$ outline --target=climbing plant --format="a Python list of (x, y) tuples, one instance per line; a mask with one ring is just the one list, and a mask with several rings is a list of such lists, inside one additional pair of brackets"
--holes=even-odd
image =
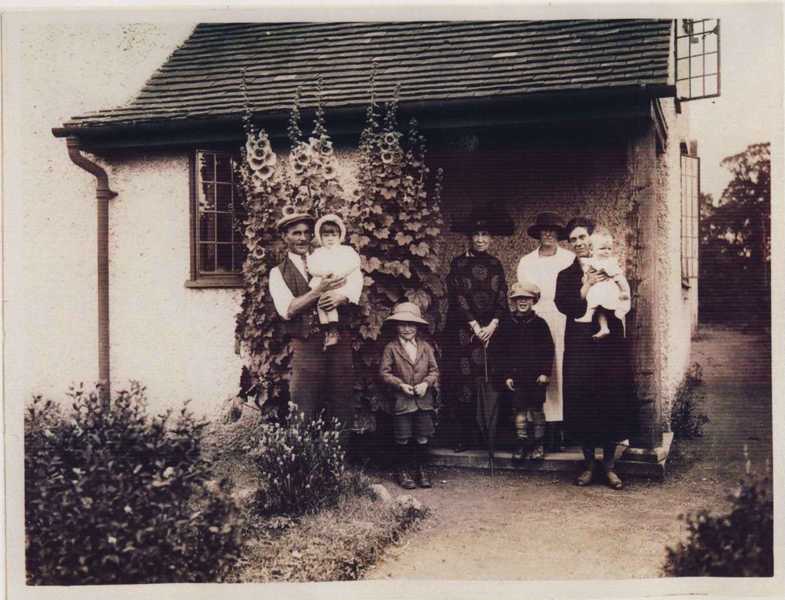
[(380, 109), (373, 97), (366, 111), (366, 123), (360, 137), (356, 196), (347, 213), (355, 225), (350, 241), (361, 253), (365, 284), (360, 309), (356, 346), (358, 350), (357, 373), (363, 389), (373, 408), (380, 408), (381, 397), (374, 387), (381, 349), (383, 323), (395, 304), (402, 301), (410, 301), (418, 304), (429, 321), (431, 334), (442, 328), (447, 307), (446, 290), (439, 273), (439, 252), (443, 221), (440, 208), (443, 172), (437, 171), (431, 187), (426, 159), (426, 142), (413, 118), (410, 122), (406, 136), (398, 128), (398, 92), (396, 88), (395, 98)]
[(296, 94), (290, 114), (288, 130), (290, 149), (289, 156), (281, 161), (273, 150), (267, 132), (254, 126), (250, 110), (246, 110), (244, 125), (246, 141), (241, 153), (239, 176), (247, 217), (244, 226), (244, 240), (247, 250), (247, 257), (243, 266), (244, 290), (241, 309), (236, 322), (236, 334), (248, 357), (246, 368), (251, 374), (243, 380), (253, 383), (258, 405), (285, 406), (288, 397), (291, 351), (282, 321), (277, 314), (268, 290), (269, 272), (283, 259), (285, 248), (275, 224), (285, 212), (308, 212), (317, 217), (327, 212), (344, 212), (343, 191), (337, 179), (333, 144), (327, 131), (322, 103), (321, 82), (317, 89), (317, 107), (312, 135), (305, 141), (300, 126), (300, 90)]
[(258, 387), (258, 404), (284, 405), (290, 372), (291, 349), (268, 292), (269, 272), (283, 259), (283, 245), (274, 224), (286, 210), (306, 211), (317, 217), (335, 211), (346, 220), (349, 242), (361, 255), (365, 286), (359, 308), (353, 317), (355, 359), (358, 391), (373, 411), (383, 406), (375, 385), (381, 348), (383, 322), (395, 303), (408, 300), (419, 304), (431, 324), (431, 334), (442, 328), (446, 311), (446, 291), (439, 273), (439, 249), (443, 223), (440, 207), (442, 184), (441, 170), (432, 179), (425, 161), (426, 142), (413, 119), (405, 136), (398, 128), (398, 91), (382, 110), (373, 97), (373, 76), (371, 80), (371, 101), (366, 112), (366, 123), (360, 137), (355, 191), (350, 201), (338, 180), (333, 145), (326, 126), (320, 81), (317, 90), (317, 104), (312, 135), (305, 141), (300, 126), (300, 94), (295, 97), (287, 130), (290, 143), (289, 157), (281, 161), (272, 150), (268, 134), (254, 126), (249, 112), (245, 120), (246, 141), (239, 171), (246, 209), (245, 242), (248, 252), (243, 269), (245, 290), (235, 333), (248, 354), (247, 369)]

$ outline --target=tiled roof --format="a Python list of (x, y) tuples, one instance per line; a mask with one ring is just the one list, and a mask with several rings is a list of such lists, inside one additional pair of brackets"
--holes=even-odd
[(367, 106), (371, 68), (376, 61), (378, 96), (389, 98), (392, 88), (400, 82), (400, 101), (441, 101), (523, 96), (536, 93), (616, 88), (646, 85), (668, 85), (670, 20), (630, 20), (510, 21), (496, 22), (280, 23), (201, 23), (127, 106), (74, 117), (66, 126), (95, 126), (239, 116), (245, 107), (241, 80), (245, 72), (248, 99), (255, 113), (289, 110), (297, 86), (303, 86), (303, 107), (313, 105), (316, 78), (321, 75), (324, 81), (324, 101), (326, 108)]

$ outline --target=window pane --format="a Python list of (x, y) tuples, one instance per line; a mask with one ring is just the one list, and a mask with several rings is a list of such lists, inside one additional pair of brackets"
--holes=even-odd
[(216, 227), (216, 217), (215, 213), (202, 213), (200, 216), (199, 241), (215, 241)]
[(200, 245), (199, 262), (199, 270), (202, 272), (215, 272), (215, 245), (210, 243), (205, 243)]
[(234, 244), (234, 262), (233, 267), (235, 271), (240, 272), (242, 271), (242, 266), (247, 255), (247, 251), (244, 244)]
[(198, 190), (198, 202), (200, 211), (204, 211), (215, 210), (215, 184), (209, 183), (203, 183)]
[(225, 182), (232, 182), (232, 177), (231, 160), (229, 155), (222, 153), (218, 153), (216, 156), (216, 181)]
[(199, 171), (199, 176), (201, 181), (211, 181), (215, 179), (214, 153), (206, 152), (199, 152), (197, 156)]
[(222, 242), (232, 242), (232, 234), (233, 218), (231, 213), (217, 213), (217, 241)]
[(216, 270), (219, 271), (230, 272), (232, 269), (232, 244), (217, 244), (217, 265)]
[(215, 196), (216, 198), (216, 210), (221, 211), (230, 211), (232, 207), (232, 184), (216, 184)]

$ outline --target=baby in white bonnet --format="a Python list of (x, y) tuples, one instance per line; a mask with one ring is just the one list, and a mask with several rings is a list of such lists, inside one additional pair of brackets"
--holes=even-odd
[[(341, 218), (335, 214), (326, 214), (317, 221), (314, 229), (316, 242), (320, 245), (307, 258), (306, 263), (308, 272), (312, 276), (309, 285), (312, 289), (318, 286), (322, 278), (331, 274), (339, 278), (362, 277), (360, 270), (361, 262), (359, 254), (350, 246), (343, 243), (346, 235), (346, 227)], [(327, 311), (317, 308), (320, 323), (326, 328), (324, 348), (336, 344), (338, 340), (338, 330), (337, 325), (339, 318), (337, 308)], [(349, 282), (335, 290), (340, 293), (344, 291)]]

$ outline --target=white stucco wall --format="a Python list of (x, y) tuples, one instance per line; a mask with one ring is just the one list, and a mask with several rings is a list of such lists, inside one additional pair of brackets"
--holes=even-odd
[(135, 153), (122, 160), (112, 160), (108, 167), (111, 185), (118, 195), (110, 205), (110, 308), (112, 375), (113, 385), (123, 385), (130, 379), (140, 379), (147, 387), (152, 405), (173, 407), (190, 398), (192, 410), (205, 414), (213, 412), (227, 396), (238, 389), (241, 361), (234, 351), (234, 319), (240, 305), (241, 289), (194, 289), (183, 286), (189, 275), (189, 190), (188, 153), (149, 152), (144, 154)]
[[(5, 401), (18, 415), (24, 402), (34, 393), (62, 399), (69, 384), (98, 379), (97, 355), (95, 179), (69, 162), (64, 140), (52, 137), (51, 130), (76, 114), (126, 103), (191, 30), (191, 24), (173, 21), (156, 25), (121, 22), (78, 15), (5, 15), (4, 20), (4, 149), (6, 153), (4, 180), (4, 251)], [(155, 261), (156, 255), (170, 254), (174, 244), (181, 245), (188, 229), (179, 225), (187, 216), (187, 192), (178, 199), (172, 188), (186, 176), (182, 158), (156, 157), (153, 162), (166, 167), (151, 183), (160, 186), (154, 193), (142, 190), (120, 169), (110, 182), (120, 194), (111, 207), (111, 224), (121, 219), (137, 219), (143, 203), (159, 218), (131, 233), (113, 226), (111, 265), (112, 362), (116, 386), (133, 376), (149, 385), (152, 407), (173, 405), (199, 391), (209, 389), (208, 379), (224, 381), (229, 375), (207, 366), (211, 348), (196, 348), (184, 329), (195, 329), (195, 313), (201, 304), (213, 305), (221, 293), (208, 298), (192, 291), (186, 304), (177, 300), (186, 296), (187, 252), (176, 263)], [(200, 325), (212, 332), (211, 305)], [(186, 359), (199, 350), (206, 362), (198, 365)], [(129, 353), (128, 342), (141, 343), (142, 353)], [(161, 350), (175, 349), (186, 357), (173, 359)], [(130, 278), (121, 284), (120, 272)], [(159, 238), (165, 225), (169, 233)]]
[(658, 231), (663, 250), (658, 254), (657, 279), (661, 288), (657, 298), (660, 317), (663, 329), (662, 342), (660, 349), (661, 370), (658, 383), (662, 399), (663, 422), (668, 423), (670, 404), (690, 362), (691, 339), (697, 317), (697, 281), (689, 290), (682, 287), (681, 270), (681, 231), (680, 142), (689, 142), (689, 129), (688, 104), (682, 104), (682, 114), (676, 114), (673, 99), (664, 99), (662, 104), (668, 127), (668, 141), (666, 151), (659, 157), (658, 180), (661, 191), (658, 213)]

